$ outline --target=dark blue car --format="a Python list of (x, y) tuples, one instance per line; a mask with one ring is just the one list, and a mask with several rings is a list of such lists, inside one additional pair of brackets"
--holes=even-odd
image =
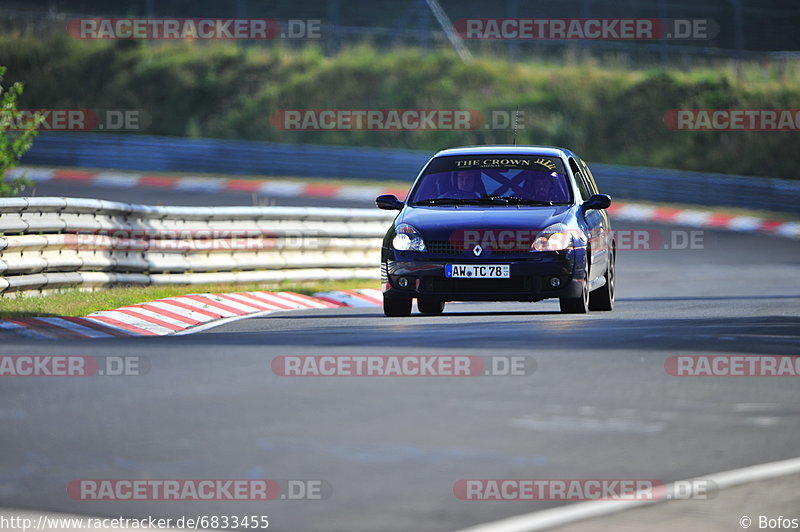
[(599, 193), (590, 169), (577, 155), (563, 148), (531, 146), (482, 146), (449, 149), (439, 152), (424, 166), (404, 203), (391, 194), (376, 198), (378, 208), (400, 211), (383, 240), (381, 268), (385, 316), (409, 316), (413, 298), (422, 314), (441, 314), (447, 301), (536, 301), (558, 297), (562, 313), (585, 313), (589, 310), (612, 310), (614, 305), (615, 277), (615, 246), (606, 209), (611, 205), (611, 197)]

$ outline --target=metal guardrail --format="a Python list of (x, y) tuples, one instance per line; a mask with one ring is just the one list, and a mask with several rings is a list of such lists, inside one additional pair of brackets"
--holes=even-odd
[[(42, 133), (22, 160), (24, 164), (97, 168), (111, 168), (161, 172), (189, 172), (339, 178), (357, 178), (375, 180), (405, 180), (410, 184), (432, 153), (423, 151), (312, 145), (297, 145), (261, 142), (179, 138), (135, 135), (88, 133), (50, 133)], [(800, 181), (755, 177), (599, 164), (590, 164), (602, 192), (624, 199), (712, 206), (728, 206), (800, 214)]]
[(395, 214), (377, 210), (281, 207), (155, 207), (89, 199), (44, 197), (42, 198), (0, 198), (0, 293), (42, 290), (75, 286), (91, 288), (116, 284), (195, 284), (211, 282), (235, 283), (292, 280), (317, 280), (363, 278), (379, 278), (379, 249), (385, 230)]
[(605, 192), (617, 197), (633, 200), (641, 200), (662, 203), (691, 204), (695, 205), (729, 207), (800, 214), (800, 180), (793, 180), (714, 173), (683, 171), (653, 168), (609, 165), (595, 163), (590, 166), (600, 188)]

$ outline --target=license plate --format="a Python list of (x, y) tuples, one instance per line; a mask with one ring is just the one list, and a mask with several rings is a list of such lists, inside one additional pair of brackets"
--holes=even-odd
[(469, 265), (447, 264), (445, 268), (446, 277), (451, 278), (510, 278), (510, 265), (506, 264), (502, 265)]

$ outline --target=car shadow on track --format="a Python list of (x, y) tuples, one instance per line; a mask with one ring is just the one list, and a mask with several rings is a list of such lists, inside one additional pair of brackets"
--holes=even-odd
[[(456, 317), (483, 316), (510, 316), (517, 315), (521, 316), (540, 315), (557, 315), (562, 314), (559, 310), (551, 311), (481, 311), (453, 312), (447, 310), (442, 314), (422, 314), (414, 311), (409, 317), (392, 318), (384, 317), (379, 309), (374, 312), (367, 314), (363, 313), (333, 314), (323, 316), (328, 320), (363, 318), (382, 318), (382, 319), (399, 321), (417, 318), (435, 319), (439, 318)], [(297, 320), (318, 319), (323, 315), (304, 315), (272, 314), (251, 319), (256, 320)]]
[(202, 344), (309, 348), (317, 349), (321, 346), (349, 346), (409, 349), (420, 348), (531, 349), (532, 344), (538, 349), (589, 351), (596, 350), (642, 350), (724, 354), (733, 353), (784, 355), (797, 356), (800, 343), (800, 316), (782, 316), (693, 318), (615, 318), (612, 313), (597, 313), (585, 315), (562, 315), (556, 312), (510, 312), (453, 313), (433, 316), (413, 315), (409, 318), (387, 318), (377, 314), (359, 314), (318, 316), (316, 323), (306, 314), (295, 328), (282, 317), (272, 329), (268, 321), (259, 323), (253, 328), (234, 330), (210, 330), (206, 333), (180, 337), (185, 346)]

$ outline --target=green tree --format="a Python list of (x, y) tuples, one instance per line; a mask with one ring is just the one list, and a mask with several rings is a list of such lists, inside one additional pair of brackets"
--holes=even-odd
[(31, 147), (33, 140), (36, 136), (40, 118), (37, 116), (21, 115), (17, 108), (17, 101), (23, 92), (23, 84), (18, 81), (6, 89), (2, 83), (7, 68), (0, 66), (0, 196), (9, 196), (18, 195), (27, 188), (32, 187), (33, 182), (24, 175), (10, 180), (6, 179), (6, 172), (16, 167), (23, 154)]

